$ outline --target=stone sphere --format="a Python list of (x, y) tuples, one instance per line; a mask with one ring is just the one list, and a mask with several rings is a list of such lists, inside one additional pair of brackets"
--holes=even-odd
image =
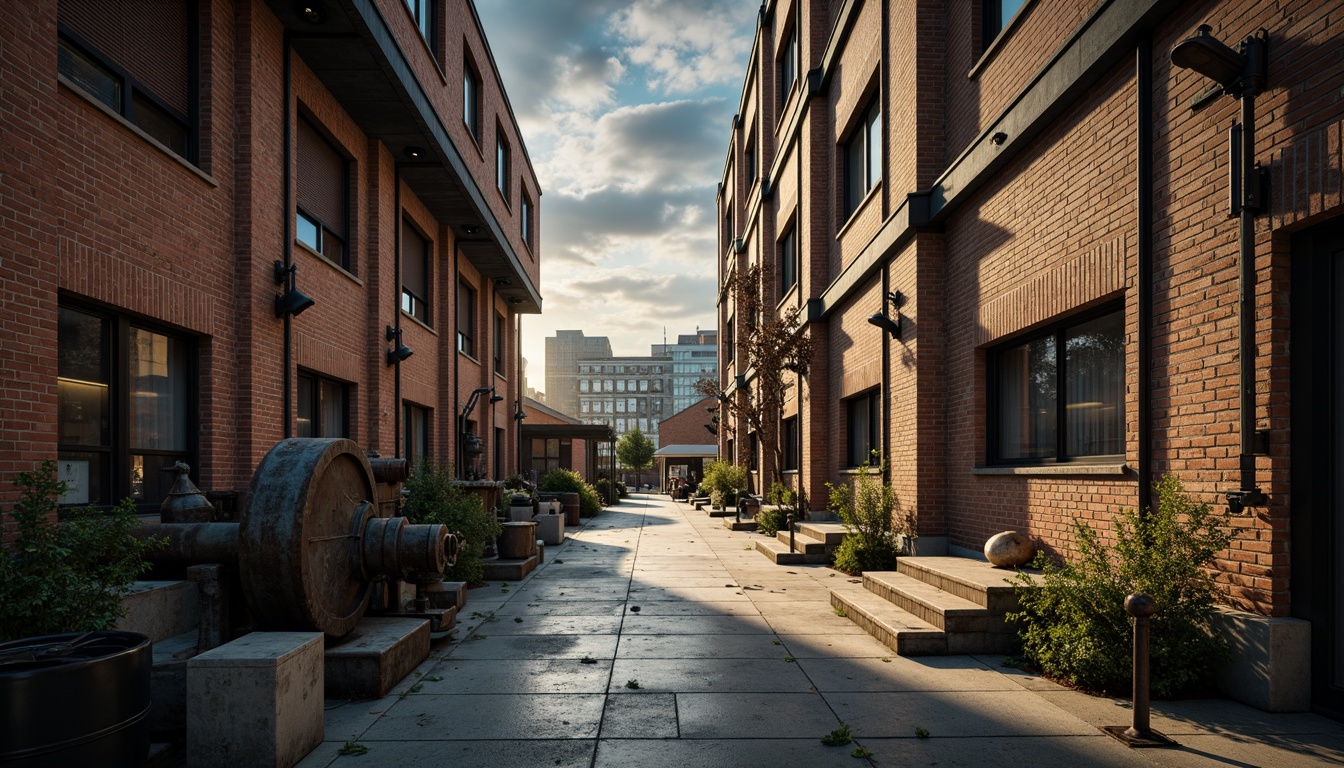
[(994, 566), (1005, 567), (1020, 566), (1031, 562), (1035, 554), (1035, 546), (1031, 538), (1024, 533), (1013, 531), (1004, 531), (993, 536), (985, 543), (984, 553), (988, 561)]

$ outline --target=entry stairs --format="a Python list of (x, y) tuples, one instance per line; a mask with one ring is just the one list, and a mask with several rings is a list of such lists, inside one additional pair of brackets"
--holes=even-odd
[(1006, 613), (1019, 609), (1015, 588), (1007, 582), (1016, 576), (1016, 570), (997, 568), (977, 559), (945, 557), (898, 557), (897, 571), (865, 572), (860, 583), (849, 583), (831, 590), (831, 605), (895, 652), (904, 656), (959, 654), (1012, 654), (1017, 648), (1016, 629), (1003, 618)]
[(790, 549), (789, 533), (786, 527), (779, 530), (774, 539), (759, 537), (755, 539), (755, 549), (777, 565), (810, 564), (823, 564), (831, 562), (834, 552), (848, 532), (842, 523), (819, 521), (802, 521), (795, 523), (794, 547)]

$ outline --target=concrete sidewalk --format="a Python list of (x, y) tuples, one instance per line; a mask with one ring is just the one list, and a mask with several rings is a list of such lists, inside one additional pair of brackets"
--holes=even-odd
[[(953, 766), (1295, 766), (1344, 764), (1344, 725), (1313, 715), (1271, 715), (1225, 700), (1158, 702), (1153, 707), (1153, 727), (1180, 742), (1176, 749), (1130, 750), (1099, 731), (1100, 726), (1129, 724), (1128, 702), (1088, 696), (1000, 665), (1003, 657), (899, 657), (836, 613), (827, 601), (830, 586), (849, 577), (821, 566), (773, 566), (751, 548), (754, 534), (727, 532), (720, 521), (660, 496), (636, 495), (579, 528), (563, 546), (546, 548), (547, 562), (522, 583), (493, 583), (472, 591), (455, 639), (436, 647), (430, 659), (389, 697), (375, 701), (327, 701), (326, 740), (300, 766), (453, 766), (589, 766), (652, 767), (924, 765)], [(820, 738), (844, 724), (856, 743), (827, 748)], [(347, 741), (368, 748), (361, 756), (339, 756)], [(850, 756), (858, 745), (873, 753), (865, 760)]]

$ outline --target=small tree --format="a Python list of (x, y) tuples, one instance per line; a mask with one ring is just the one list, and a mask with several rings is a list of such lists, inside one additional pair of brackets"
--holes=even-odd
[(637, 485), (642, 484), (642, 471), (652, 465), (656, 448), (655, 444), (636, 427), (625, 433), (618, 442), (617, 449), (617, 456), (620, 462), (627, 467), (633, 469), (637, 472)]
[(802, 334), (802, 308), (794, 304), (778, 312), (766, 307), (762, 297), (762, 272), (759, 265), (753, 265), (744, 272), (731, 274), (727, 285), (734, 301), (734, 310), (740, 330), (736, 343), (737, 370), (753, 374), (750, 385), (729, 397), (712, 381), (702, 380), (696, 384), (698, 393), (718, 398), (724, 411), (759, 435), (768, 454), (774, 478), (780, 478), (784, 462), (778, 427), (789, 391), (794, 388), (794, 374), (804, 373), (812, 351), (812, 339)]

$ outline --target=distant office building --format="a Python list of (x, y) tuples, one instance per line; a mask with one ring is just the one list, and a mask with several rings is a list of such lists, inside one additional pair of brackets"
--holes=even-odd
[(611, 426), (619, 436), (637, 427), (657, 443), (659, 421), (674, 412), (670, 397), (673, 361), (669, 356), (656, 357), (611, 357), (579, 361), (577, 365), (578, 417), (586, 423), (602, 423)]
[(585, 337), (582, 330), (559, 330), (555, 336), (546, 338), (545, 387), (545, 402), (548, 407), (572, 416), (579, 416), (578, 395), (578, 360), (599, 360), (612, 358), (612, 351), (609, 340), (606, 336)]
[(679, 335), (675, 344), (652, 344), (652, 355), (656, 357), (667, 356), (672, 359), (671, 390), (671, 408), (669, 414), (679, 412), (702, 399), (703, 395), (696, 392), (696, 383), (703, 378), (718, 383), (718, 332), (714, 330), (697, 331), (694, 335)]

